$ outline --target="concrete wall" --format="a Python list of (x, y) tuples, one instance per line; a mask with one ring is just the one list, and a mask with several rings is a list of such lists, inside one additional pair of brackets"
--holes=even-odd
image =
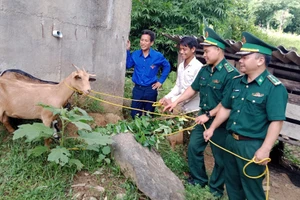
[[(123, 92), (126, 56), (125, 46), (130, 29), (131, 0), (63, 0), (65, 1), (55, 0), (48, 1), (42, 0), (0, 0), (0, 71), (10, 68), (14, 68), (21, 69), (39, 78), (54, 81), (60, 81), (74, 70), (72, 63), (80, 67), (84, 66), (86, 70), (97, 74), (97, 81), (91, 85), (94, 90), (122, 96)], [(52, 30), (60, 30), (64, 36), (60, 39), (52, 36)], [(122, 101), (114, 101), (119, 104)]]

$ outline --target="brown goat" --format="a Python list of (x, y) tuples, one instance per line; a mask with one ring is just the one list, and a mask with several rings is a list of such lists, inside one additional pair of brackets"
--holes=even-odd
[(72, 95), (75, 89), (84, 94), (88, 94), (91, 89), (89, 81), (96, 80), (89, 77), (91, 76), (95, 76), (88, 73), (84, 70), (80, 70), (76, 66), (77, 70), (73, 72), (66, 78), (57, 84), (49, 84), (45, 83), (41, 84), (23, 80), (13, 79), (9, 76), (0, 78), (0, 120), (11, 134), (14, 130), (9, 122), (9, 117), (25, 119), (41, 119), (45, 126), (50, 127), (54, 117), (51, 111), (45, 109), (37, 104), (41, 103), (58, 108), (62, 107)]

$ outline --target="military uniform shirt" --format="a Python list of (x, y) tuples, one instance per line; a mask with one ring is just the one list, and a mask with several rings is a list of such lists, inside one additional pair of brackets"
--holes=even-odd
[(272, 121), (285, 120), (285, 114), (288, 95), (286, 89), (277, 78), (272, 75), (266, 70), (253, 81), (248, 84), (247, 75), (242, 75), (236, 78), (234, 78), (229, 92), (221, 102), (224, 107), (231, 110), (231, 111), (227, 125), (227, 129), (240, 135), (252, 138), (265, 139), (269, 125)]
[(239, 72), (224, 58), (220, 63), (215, 66), (212, 72), (212, 66), (208, 65), (203, 66), (191, 86), (194, 91), (200, 91), (200, 106), (203, 111), (208, 111), (215, 108), (221, 101), (226, 93), (228, 87), (229, 87), (233, 77), (239, 75)]

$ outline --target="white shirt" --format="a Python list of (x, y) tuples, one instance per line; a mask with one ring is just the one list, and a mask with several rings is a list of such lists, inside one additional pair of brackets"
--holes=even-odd
[[(188, 87), (192, 84), (203, 65), (201, 62), (194, 57), (186, 67), (184, 67), (184, 60), (179, 66), (177, 72), (177, 77), (175, 86), (172, 89), (165, 97), (165, 98), (170, 99), (173, 103)], [(193, 104), (187, 111), (199, 110), (199, 104), (200, 100), (198, 92), (193, 98), (183, 103), (185, 107), (185, 104)]]

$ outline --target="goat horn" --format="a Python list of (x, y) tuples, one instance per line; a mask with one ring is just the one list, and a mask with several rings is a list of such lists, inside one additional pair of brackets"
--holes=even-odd
[(84, 72), (86, 72), (85, 67), (84, 69), (84, 65), (82, 68)]
[(76, 65), (72, 64), (76, 69), (78, 72), (80, 70)]

